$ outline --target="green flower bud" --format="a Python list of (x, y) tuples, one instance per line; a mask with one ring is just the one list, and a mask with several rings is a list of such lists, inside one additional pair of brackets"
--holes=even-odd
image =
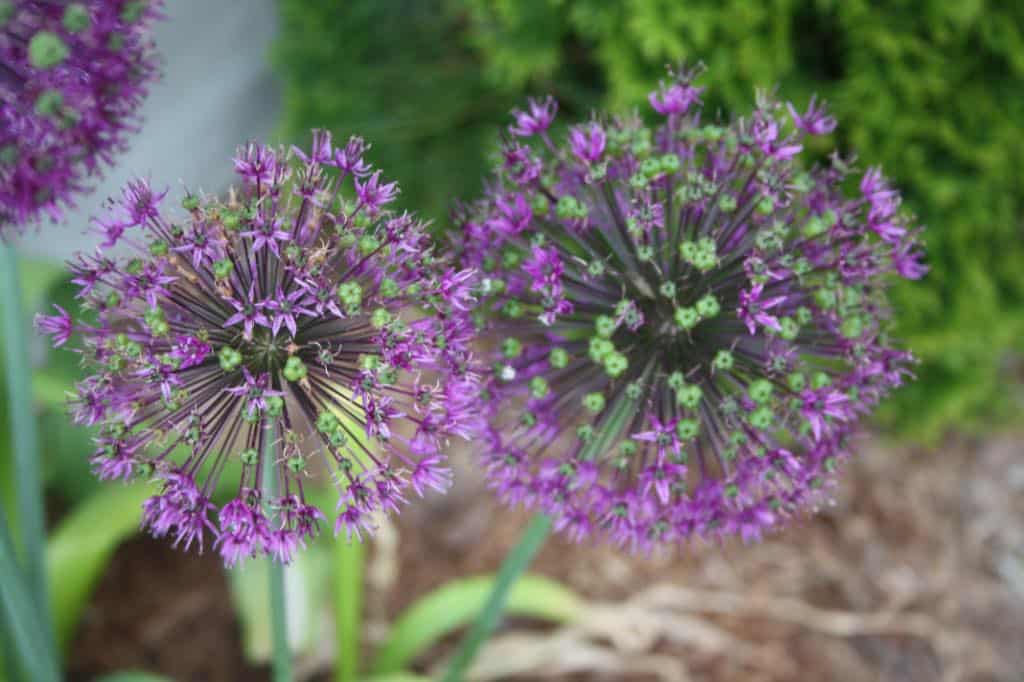
[(390, 278), (384, 278), (381, 282), (379, 287), (380, 295), (384, 298), (396, 298), (400, 293), (400, 287), (394, 279)]
[(598, 335), (603, 338), (610, 339), (616, 330), (616, 323), (614, 319), (606, 315), (601, 315), (596, 318), (595, 325)]
[(703, 391), (699, 386), (690, 384), (685, 384), (676, 391), (676, 399), (678, 404), (689, 409), (696, 409), (700, 403), (703, 395)]
[(62, 19), (62, 23), (65, 29), (70, 33), (78, 33), (88, 28), (91, 22), (88, 10), (82, 3), (72, 3), (65, 8)]
[(754, 402), (762, 405), (768, 402), (772, 395), (774, 388), (771, 382), (766, 379), (759, 379), (752, 382), (748, 388), (748, 394)]
[(302, 380), (307, 376), (308, 370), (304, 362), (297, 356), (292, 355), (286, 361), (283, 370), (283, 374), (288, 381), (295, 382)]
[(748, 418), (751, 425), (757, 429), (762, 430), (769, 428), (772, 424), (774, 420), (774, 414), (771, 409), (765, 406), (761, 406), (753, 411)]
[(128, 24), (132, 24), (137, 22), (141, 19), (146, 7), (146, 2), (139, 0), (135, 0), (124, 5), (121, 11), (121, 17), (122, 21)]
[(516, 319), (522, 316), (524, 312), (522, 304), (518, 301), (514, 300), (508, 300), (502, 307), (502, 311), (505, 316), (511, 319)]
[(29, 61), (33, 67), (40, 69), (49, 69), (62, 63), (70, 53), (69, 48), (57, 34), (49, 31), (39, 31), (29, 40), (28, 51)]
[(212, 268), (216, 279), (221, 280), (228, 279), (234, 268), (233, 262), (229, 259), (220, 259), (222, 260), (215, 261)]
[(714, 368), (721, 371), (727, 371), (732, 369), (734, 365), (734, 358), (732, 353), (727, 350), (721, 350), (716, 353), (712, 363)]
[(242, 354), (238, 351), (225, 345), (218, 353), (219, 364), (222, 370), (226, 372), (232, 372), (239, 368), (242, 362)]
[(589, 345), (589, 357), (595, 362), (601, 363), (608, 354), (615, 352), (614, 344), (610, 341), (600, 337), (596, 336), (590, 338)]
[[(19, 154), (17, 147), (11, 143), (0, 148), (0, 167), (8, 167), (13, 165), (17, 162)], [(2, 22), (0, 22), (0, 26), (2, 26)]]
[(812, 216), (804, 226), (802, 232), (805, 237), (809, 239), (815, 238), (825, 233), (829, 228), (820, 216)]
[(322, 412), (318, 414), (316, 422), (316, 428), (321, 432), (327, 434), (332, 433), (340, 427), (340, 423), (337, 417), (333, 413), (327, 412)]
[(371, 255), (380, 248), (381, 244), (379, 240), (373, 235), (365, 234), (358, 241), (358, 249), (361, 255), (365, 257)]
[(679, 438), (684, 441), (689, 440), (696, 437), (699, 432), (699, 421), (695, 419), (680, 419), (676, 426), (676, 431)]
[(342, 282), (338, 287), (337, 292), (339, 300), (350, 315), (358, 311), (362, 302), (363, 291), (361, 286), (358, 282), (352, 281)]
[(781, 330), (778, 332), (779, 336), (786, 340), (791, 341), (795, 340), (799, 333), (799, 326), (793, 318), (789, 317), (784, 317), (779, 319)]
[(680, 256), (685, 262), (692, 263), (698, 253), (698, 248), (696, 243), (692, 241), (684, 241), (679, 244), (679, 250)]
[(587, 215), (587, 208), (574, 197), (570, 195), (565, 195), (560, 197), (556, 206), (556, 216), (562, 221), (584, 219)]
[(513, 337), (507, 337), (502, 342), (502, 354), (508, 358), (514, 358), (519, 357), (522, 351), (522, 345), (520, 341)]
[(692, 307), (681, 307), (675, 309), (674, 318), (677, 325), (681, 328), (688, 331), (694, 328), (700, 322), (700, 316), (696, 308)]
[(63, 110), (64, 104), (63, 96), (59, 91), (53, 90), (44, 90), (37, 97), (34, 108), (37, 114), (44, 117), (55, 118), (59, 116)]
[(675, 154), (665, 154), (659, 158), (661, 169), (664, 173), (671, 174), (678, 172), (681, 164), (679, 157)]
[(265, 414), (269, 417), (277, 418), (283, 414), (284, 404), (284, 399), (280, 396), (269, 396), (265, 398), (266, 407)]
[(392, 320), (392, 314), (386, 309), (382, 307), (374, 310), (370, 318), (371, 325), (376, 329), (380, 329), (388, 325)]
[(653, 158), (647, 158), (641, 164), (640, 171), (647, 179), (653, 179), (662, 173), (662, 167), (659, 159)]
[(601, 412), (604, 408), (606, 403), (605, 398), (600, 392), (593, 392), (585, 395), (583, 399), (583, 404), (585, 408), (592, 412), (596, 413)]
[(862, 318), (858, 316), (853, 316), (844, 319), (840, 326), (840, 331), (843, 336), (848, 339), (857, 338), (863, 334), (864, 328), (864, 323)]
[(625, 392), (627, 399), (634, 401), (639, 400), (642, 394), (642, 385), (638, 382), (632, 382), (626, 386)]
[(550, 203), (546, 197), (542, 194), (536, 194), (531, 200), (531, 209), (534, 216), (541, 217), (547, 215), (550, 207)]
[(814, 297), (817, 304), (820, 308), (828, 310), (836, 306), (836, 294), (834, 290), (823, 288), (815, 291)]
[(610, 377), (615, 378), (621, 375), (628, 367), (628, 359), (622, 354), (617, 351), (613, 351), (604, 357), (603, 362), (606, 372)]
[(716, 316), (721, 312), (721, 307), (716, 297), (712, 294), (708, 294), (697, 301), (696, 306), (697, 311), (701, 318), (708, 319)]

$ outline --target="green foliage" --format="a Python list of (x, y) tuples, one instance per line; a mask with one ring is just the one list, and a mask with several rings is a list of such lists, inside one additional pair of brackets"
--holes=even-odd
[(358, 132), (377, 144), (375, 159), (402, 182), (406, 203), (442, 221), (452, 197), (472, 198), (509, 108), (522, 102), (525, 95), (556, 94), (570, 118), (580, 118), (596, 105), (618, 110), (645, 106), (646, 93), (664, 76), (666, 64), (706, 62), (709, 111), (749, 110), (756, 88), (778, 85), (785, 97), (802, 105), (814, 92), (828, 101), (841, 124), (832, 141), (846, 152), (856, 150), (863, 165), (880, 164), (905, 191), (906, 200), (925, 225), (932, 271), (924, 282), (902, 286), (896, 294), (900, 331), (922, 359), (920, 380), (889, 404), (883, 421), (909, 435), (932, 439), (951, 427), (970, 430), (1022, 411), (1021, 391), (1006, 391), (1024, 348), (1024, 182), (1024, 134), (1024, 4), (988, 1), (899, 3), (858, 0), (546, 0), (354, 1), (282, 0), (283, 32), (275, 57), (287, 86), (284, 133), (295, 138), (311, 126), (328, 126), (338, 133)]
[[(472, 622), (484, 608), (498, 579), (491, 576), (478, 576), (449, 582), (417, 600), (400, 615), (392, 626), (388, 638), (377, 652), (370, 670), (376, 675), (395, 673), (412, 664), (415, 658), (444, 637)], [(568, 622), (580, 612), (580, 599), (567, 588), (556, 582), (540, 576), (524, 575), (511, 587), (505, 611), (510, 614), (560, 623)]]

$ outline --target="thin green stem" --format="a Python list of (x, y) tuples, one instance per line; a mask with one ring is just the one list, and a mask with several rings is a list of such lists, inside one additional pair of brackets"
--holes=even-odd
[(363, 574), (365, 558), (365, 549), (361, 542), (355, 541), (346, 543), (339, 540), (334, 543), (334, 608), (337, 625), (337, 659), (335, 669), (335, 682), (354, 682), (358, 679), (361, 626)]
[[(46, 636), (43, 616), (36, 607), (25, 579), (17, 564), (14, 547), (7, 523), (5, 511), (0, 506), (0, 623), (3, 627), (5, 640), (13, 645), (3, 653), (17, 656), (23, 670), (30, 680), (44, 682), (59, 682), (61, 676), (58, 662), (52, 646), (52, 639)], [(12, 661), (8, 661), (8, 670), (18, 667)]]
[[(272, 669), (274, 682), (292, 682), (293, 678), (291, 655), (288, 639), (287, 617), (285, 587), (285, 566), (268, 555), (269, 593), (273, 648)], [(268, 426), (264, 432), (262, 485), (264, 500), (268, 504), (277, 497), (276, 434), (273, 426)]]
[(21, 290), (15, 249), (0, 238), (0, 294), (3, 311), (3, 335), (7, 376), (8, 398), (12, 431), (12, 455), (14, 466), (14, 477), (18, 498), (17, 512), (18, 539), (22, 548), (24, 574), (42, 625), (48, 648), (55, 652), (46, 580), (45, 553), (45, 521), (40, 466), (41, 460), (37, 429), (33, 411), (31, 369), (28, 347), (28, 324), (23, 315)]
[(538, 513), (532, 520), (517, 545), (506, 557), (498, 573), (492, 590), (482, 610), (473, 625), (460, 644), (443, 678), (443, 682), (462, 682), (466, 671), (474, 659), (483, 643), (489, 638), (498, 625), (506, 604), (510, 590), (529, 565), (534, 557), (543, 545), (550, 532), (552, 523), (550, 517)]

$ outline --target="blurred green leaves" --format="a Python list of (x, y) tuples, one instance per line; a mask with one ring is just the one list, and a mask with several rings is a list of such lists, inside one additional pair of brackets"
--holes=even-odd
[[(383, 675), (397, 672), (411, 664), (418, 655), (423, 653), (447, 635), (471, 623), (483, 609), (495, 583), (494, 576), (481, 576), (449, 582), (413, 603), (401, 614), (393, 625), (388, 638), (377, 653), (370, 668), (373, 675)], [(580, 600), (572, 591), (556, 582), (540, 576), (524, 575), (511, 588), (504, 611), (508, 614), (559, 623), (569, 622), (580, 610)]]

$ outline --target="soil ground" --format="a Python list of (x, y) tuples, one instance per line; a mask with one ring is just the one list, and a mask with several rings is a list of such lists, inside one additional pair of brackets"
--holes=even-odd
[[(1008, 435), (981, 442), (955, 441), (936, 451), (895, 449), (867, 440), (836, 493), (836, 504), (757, 545), (695, 546), (681, 555), (634, 558), (606, 549), (550, 540), (532, 570), (567, 583), (588, 601), (576, 624), (560, 627), (512, 619), (505, 623), (472, 672), (477, 680), (584, 682), (706, 681), (978, 682), (1019, 680), (1024, 666), (1024, 478), (1024, 437)], [(176, 552), (163, 543), (139, 537), (120, 548), (96, 592), (75, 641), (69, 663), (71, 680), (89, 680), (100, 673), (131, 668), (162, 673), (176, 680), (219, 682), (269, 680), (268, 670), (245, 662), (225, 576), (215, 555), (194, 556)], [(496, 507), (469, 466), (462, 468), (459, 486), (447, 496), (409, 507), (374, 543), (367, 568), (365, 638), (368, 648), (381, 640), (394, 617), (413, 600), (454, 577), (492, 572), (524, 526), (526, 515)], [(446, 640), (415, 662), (417, 671), (429, 673), (452, 649)], [(329, 656), (300, 665), (308, 679), (327, 679)]]

